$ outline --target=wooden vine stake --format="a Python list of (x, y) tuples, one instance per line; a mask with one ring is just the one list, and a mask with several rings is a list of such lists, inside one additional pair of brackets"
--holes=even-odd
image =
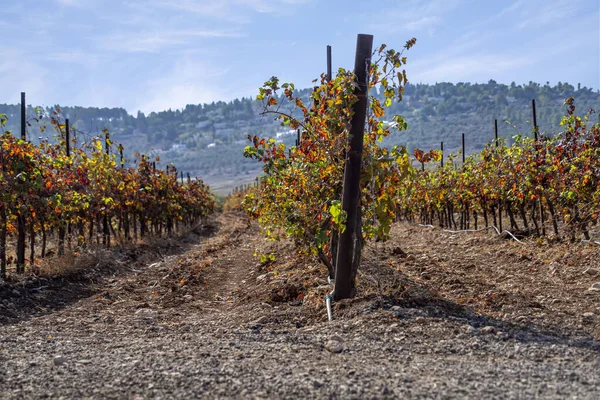
[(494, 126), (495, 144), (497, 148), (499, 146), (498, 129), (497, 119), (495, 119), (494, 122)]
[(70, 157), (70, 122), (68, 118), (66, 119), (65, 120), (65, 138), (66, 152), (66, 156), (69, 157)]
[(332, 47), (329, 45), (327, 45), (327, 81), (331, 81), (332, 77)]
[(21, 140), (26, 140), (26, 94), (25, 92), (21, 92)]
[(464, 166), (466, 159), (466, 154), (465, 149), (466, 151), (465, 142), (465, 135), (466, 134), (462, 133), (461, 141), (462, 147), (462, 162), (463, 166)]
[[(539, 149), (538, 144), (539, 136), (538, 138), (539, 128), (537, 124), (536, 108), (535, 99), (532, 99), (531, 103), (532, 109), (532, 120), (534, 135), (535, 145), (537, 149)], [(539, 207), (541, 227), (541, 235), (544, 236), (546, 235), (545, 228), (545, 213), (543, 205), (542, 197), (540, 196), (537, 200), (539, 203)], [(537, 151), (536, 154), (537, 156)]]
[(360, 249), (362, 237), (360, 221), (361, 217), (360, 208), (360, 174), (362, 159), (364, 131), (368, 101), (368, 70), (372, 51), (373, 39), (372, 35), (359, 34), (357, 40), (354, 72), (356, 76), (357, 86), (354, 92), (358, 100), (353, 106), (353, 114), (349, 139), (349, 150), (346, 157), (344, 175), (342, 202), (342, 208), (347, 215), (346, 228), (339, 237), (336, 266), (334, 294), (334, 301), (354, 297), (356, 292), (355, 287), (356, 267), (360, 259), (360, 251), (354, 251)]
[[(25, 225), (26, 225), (25, 217), (20, 211), (17, 218), (17, 254), (16, 253), (17, 258), (16, 273), (24, 273), (25, 269), (26, 233), (25, 234), (26, 229)], [(21, 92), (21, 140), (26, 141), (26, 96), (25, 92)]]
[(532, 109), (532, 120), (534, 135), (534, 139), (537, 143), (538, 139), (538, 128), (537, 121), (536, 110), (535, 99), (532, 99), (531, 103)]
[[(0, 279), (5, 280), (7, 279), (6, 270), (7, 263), (6, 256), (6, 249), (7, 227), (7, 218), (6, 207), (4, 204), (0, 204)], [(0, 146), (0, 164), (2, 172), (5, 173), (4, 151)]]
[[(335, 279), (335, 271), (337, 260), (336, 258), (337, 254), (339, 238), (339, 233), (337, 229), (333, 229), (331, 233), (330, 244), (330, 249), (332, 256), (331, 264), (331, 268), (329, 268), (329, 275), (331, 279)], [(327, 82), (331, 82), (332, 78), (332, 47), (329, 45), (327, 45), (326, 52), (326, 58)], [(298, 145), (302, 144), (301, 143), (301, 136), (300, 129), (298, 129)]]
[[(110, 219), (106, 212), (103, 218), (103, 244), (109, 249), (111, 245), (110, 230)], [(105, 151), (106, 155), (110, 155), (110, 140), (108, 130), (105, 133)]]

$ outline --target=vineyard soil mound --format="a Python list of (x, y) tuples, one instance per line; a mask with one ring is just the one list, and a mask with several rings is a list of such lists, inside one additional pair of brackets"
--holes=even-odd
[[(0, 354), (0, 398), (338, 398), (566, 398), (595, 399), (600, 397), (600, 290), (599, 248), (589, 244), (516, 243), (490, 233), (453, 234), (437, 229), (395, 224), (391, 241), (367, 246), (359, 278), (359, 298), (334, 304), (334, 322), (327, 322), (322, 295), (331, 290), (317, 261), (297, 255), (290, 244), (266, 242), (242, 214), (219, 214), (207, 235), (189, 235), (179, 250), (157, 252), (157, 246), (137, 255), (137, 261), (113, 263), (110, 272), (89, 272), (86, 279), (62, 281), (66, 299), (54, 301), (58, 296), (39, 296), (46, 290), (59, 292), (60, 278), (52, 278), (46, 289), (25, 286), (1, 297)], [(22, 297), (38, 300), (19, 302)], [(265, 254), (261, 263), (256, 255)]]
[(100, 249), (84, 250), (79, 253), (69, 252), (64, 256), (46, 258), (36, 265), (36, 274), (21, 275), (10, 274), (7, 282), (0, 281), (0, 324), (12, 323), (35, 316), (55, 311), (75, 302), (101, 292), (120, 277), (134, 275), (150, 264), (169, 255), (182, 254), (218, 228), (214, 220), (206, 224), (201, 224), (173, 238), (148, 238), (143, 242), (135, 245), (127, 244), (107, 250)]

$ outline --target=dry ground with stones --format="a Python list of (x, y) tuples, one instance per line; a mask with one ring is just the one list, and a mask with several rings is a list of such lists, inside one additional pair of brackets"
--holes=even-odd
[[(153, 240), (131, 248), (81, 255), (58, 275), (49, 274), (0, 284), (0, 399), (57, 398), (139, 399), (200, 398), (487, 398), (600, 399), (600, 248), (593, 244), (539, 243), (532, 239), (522, 244), (488, 232), (454, 234), (437, 229), (399, 223), (393, 227), (393, 240), (367, 246), (358, 279), (358, 298), (333, 304), (334, 321), (328, 322), (322, 296), (331, 290), (326, 281), (326, 273), (316, 260), (298, 255), (290, 244), (266, 242), (260, 235), (259, 228), (238, 214), (221, 214), (205, 225), (175, 240)], [(254, 253), (273, 254), (275, 259), (261, 264)]]

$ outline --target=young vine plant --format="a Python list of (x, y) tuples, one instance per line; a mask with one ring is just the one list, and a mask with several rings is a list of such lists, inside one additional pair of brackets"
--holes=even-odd
[[(336, 235), (345, 229), (346, 216), (341, 207), (342, 184), (354, 103), (358, 100), (354, 93), (356, 85), (355, 75), (341, 67), (330, 81), (325, 74), (313, 83), (317, 84), (307, 100), (296, 96), (294, 83), (281, 83), (277, 77), (272, 77), (260, 88), (258, 98), (263, 104), (262, 114), (273, 115), (284, 126), (301, 131), (301, 141), (295, 146), (287, 147), (273, 138), (249, 137), (251, 144), (244, 149), (244, 156), (264, 164), (264, 175), (257, 190), (250, 191), (245, 197), (244, 205), (250, 216), (258, 221), (270, 239), (288, 238), (294, 241), (304, 253), (315, 254), (332, 271)], [(407, 81), (406, 71), (402, 67), (408, 62), (405, 54), (417, 41), (413, 38), (399, 51), (381, 46), (372, 54), (368, 71), (368, 117), (364, 132), (364, 145), (360, 185), (361, 191), (361, 211), (363, 218), (363, 240), (387, 239), (397, 211), (396, 195), (398, 183), (411, 172), (409, 155), (404, 147), (385, 148), (379, 145), (383, 138), (390, 135), (392, 129), (407, 129), (407, 122), (400, 116), (394, 116), (392, 125), (384, 123), (385, 109), (395, 101), (401, 101)], [(376, 86), (383, 94), (383, 102), (374, 95)]]

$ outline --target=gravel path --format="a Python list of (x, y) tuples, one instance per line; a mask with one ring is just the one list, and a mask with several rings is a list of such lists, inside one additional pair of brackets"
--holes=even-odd
[[(203, 241), (186, 253), (186, 260), (202, 260), (209, 254), (211, 262), (205, 262), (203, 279), (209, 281), (203, 293), (182, 289), (172, 295), (160, 292), (151, 278), (182, 264), (181, 258), (168, 258), (143, 270), (105, 281), (107, 292), (84, 298), (48, 314), (21, 319), (0, 326), (0, 399), (53, 398), (143, 399), (172, 398), (486, 398), (600, 399), (600, 342), (587, 332), (545, 328), (524, 321), (516, 322), (483, 315), (442, 302), (420, 305), (403, 304), (378, 308), (373, 299), (337, 304), (335, 321), (312, 320), (304, 315), (303, 307), (284, 303), (264, 303), (259, 270), (253, 268), (256, 232), (222, 220), (222, 229), (215, 237)], [(252, 299), (241, 294), (238, 288), (247, 286), (255, 289)]]

